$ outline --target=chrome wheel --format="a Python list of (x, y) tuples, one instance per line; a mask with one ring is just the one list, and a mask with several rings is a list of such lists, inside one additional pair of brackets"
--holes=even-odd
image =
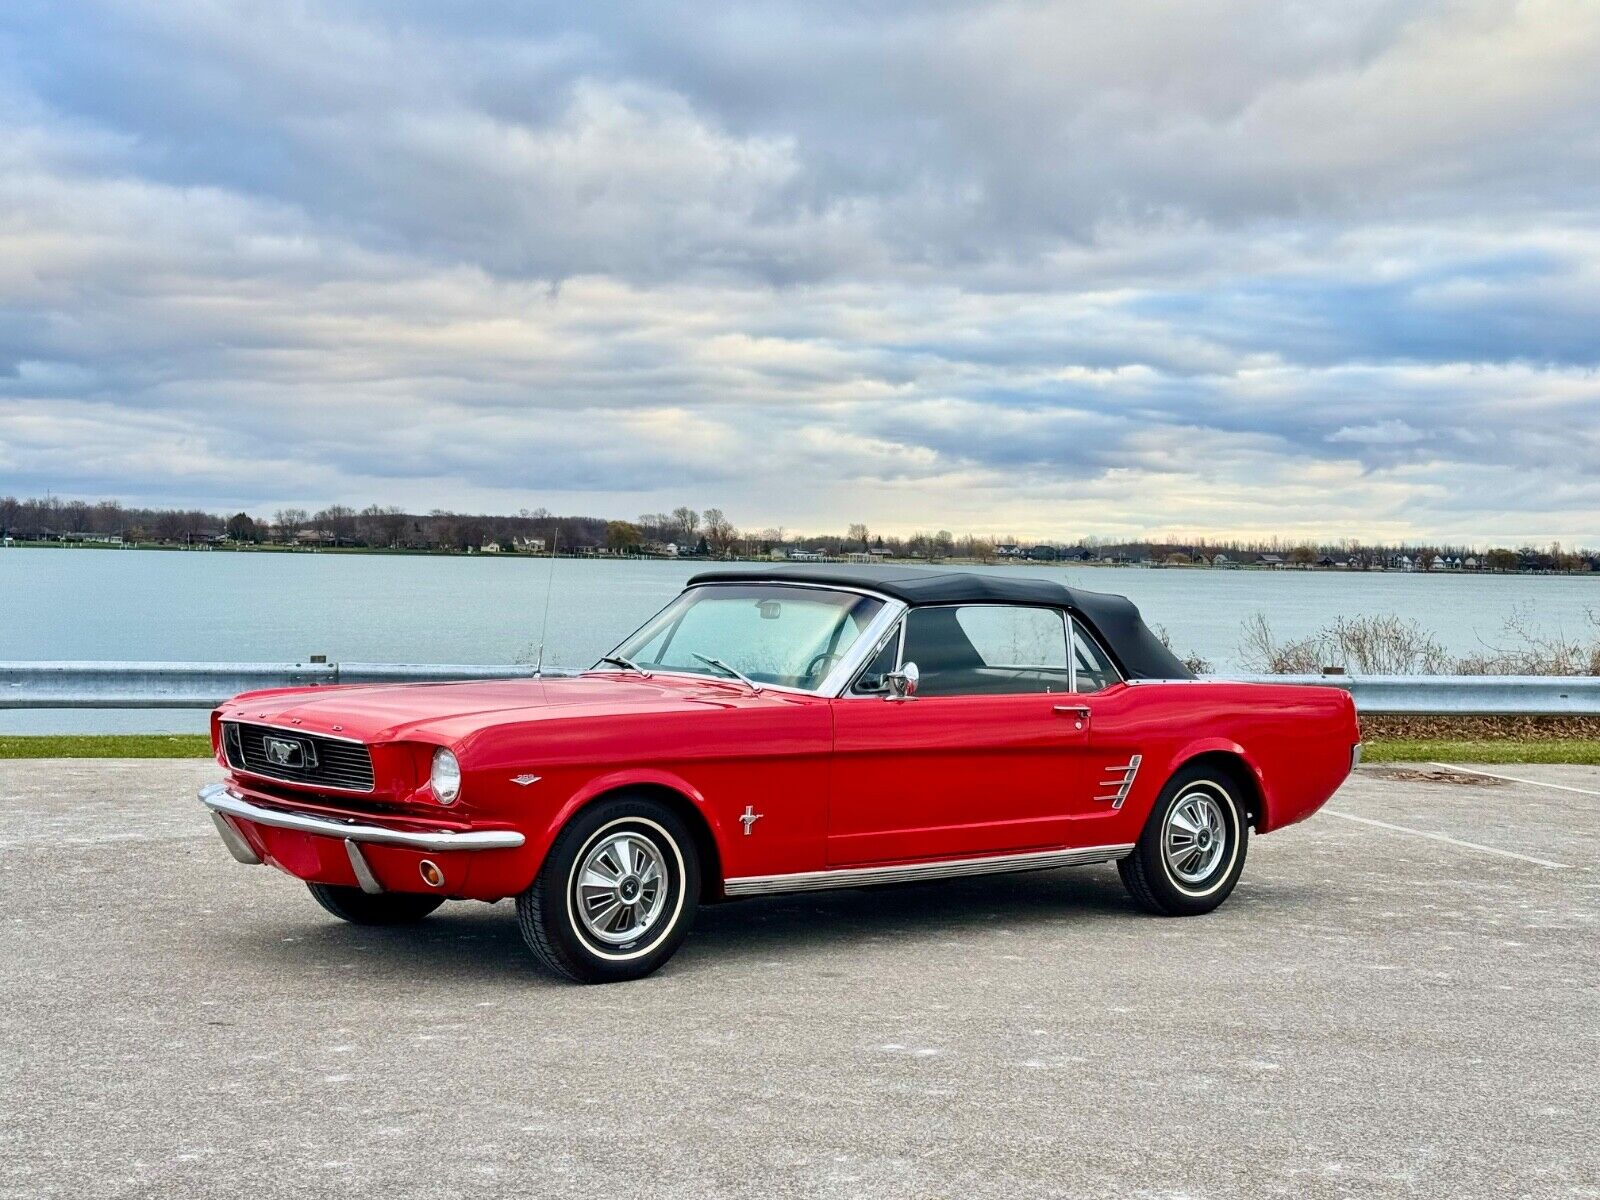
[(613, 832), (595, 842), (579, 864), (576, 874), (576, 913), (586, 933), (605, 944), (621, 946), (631, 942), (648, 932), (663, 914), (668, 889), (664, 858), (661, 849), (650, 839), (635, 831)]
[(1227, 820), (1223, 810), (1223, 800), (1208, 787), (1194, 787), (1180, 795), (1169, 811), (1163, 832), (1162, 845), (1166, 864), (1174, 879), (1181, 884), (1193, 886), (1206, 882), (1222, 860), (1227, 850), (1229, 838)]

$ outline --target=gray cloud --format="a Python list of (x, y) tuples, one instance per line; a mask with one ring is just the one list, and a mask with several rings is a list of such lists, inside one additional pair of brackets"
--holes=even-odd
[(1042, 535), (1208, 527), (1600, 540), (1595, 471), (1600, 438), (1599, 10), (1565, 4), (902, 4), (528, 6), (343, 3), (295, 6), (147, 3), (26, 7), (0, 15), (0, 450), (0, 487), (219, 504), (347, 501), (635, 511), (674, 502), (721, 503), (745, 524), (934, 526)]

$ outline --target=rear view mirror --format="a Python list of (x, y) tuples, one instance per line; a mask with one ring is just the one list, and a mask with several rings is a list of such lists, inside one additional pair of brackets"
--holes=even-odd
[(917, 691), (920, 675), (917, 665), (913, 662), (908, 662), (897, 671), (888, 673), (883, 677), (888, 690), (888, 700), (904, 700), (913, 696)]

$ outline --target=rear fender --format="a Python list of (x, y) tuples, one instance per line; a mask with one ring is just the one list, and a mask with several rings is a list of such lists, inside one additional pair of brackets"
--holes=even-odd
[(1253, 823), (1257, 831), (1264, 832), (1273, 827), (1271, 820), (1272, 796), (1260, 763), (1239, 744), (1229, 739), (1213, 737), (1201, 739), (1185, 744), (1173, 758), (1163, 777), (1163, 784), (1180, 770), (1202, 756), (1210, 754), (1224, 754), (1236, 760), (1253, 780), (1258, 810)]

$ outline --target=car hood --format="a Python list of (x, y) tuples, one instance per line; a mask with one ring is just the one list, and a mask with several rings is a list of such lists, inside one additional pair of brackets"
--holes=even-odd
[(721, 709), (762, 704), (805, 702), (807, 698), (769, 690), (755, 695), (741, 684), (709, 678), (654, 675), (648, 679), (628, 674), (593, 673), (579, 676), (396, 685), (348, 685), (247, 693), (225, 703), (218, 711), (222, 719), (259, 722), (375, 743), (413, 737), (454, 743), (489, 725), (577, 716), (653, 715), (686, 708)]

